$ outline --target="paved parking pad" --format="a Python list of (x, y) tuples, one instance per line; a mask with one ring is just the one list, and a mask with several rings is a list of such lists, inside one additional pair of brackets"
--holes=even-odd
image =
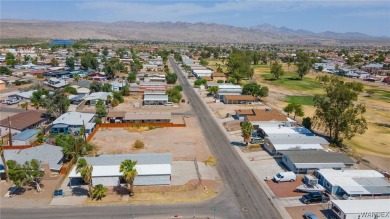
[(286, 207), (286, 209), (293, 219), (302, 219), (303, 214), (304, 214), (307, 212), (311, 212), (318, 216), (319, 219), (323, 219), (327, 218), (327, 216), (331, 214), (331, 212), (328, 208), (328, 204), (317, 204), (313, 205), (309, 205), (294, 207)]
[(303, 184), (302, 180), (303, 176), (301, 175), (297, 175), (297, 177), (296, 181), (292, 182), (283, 182), (277, 183), (272, 180), (271, 179), (266, 182), (269, 187), (273, 192), (277, 198), (296, 197), (303, 195), (307, 193), (296, 192), (294, 191), (298, 186)]

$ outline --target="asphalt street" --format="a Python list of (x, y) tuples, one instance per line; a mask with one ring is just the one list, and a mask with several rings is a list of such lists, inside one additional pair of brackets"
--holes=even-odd
[(169, 59), (174, 70), (177, 74), (179, 83), (183, 86), (183, 90), (192, 105), (193, 111), (196, 115), (199, 121), (209, 146), (217, 161), (217, 167), (218, 171), (229, 190), (233, 192), (233, 199), (241, 210), (242, 218), (251, 218), (255, 219), (266, 218), (281, 218), (279, 214), (249, 169), (239, 156), (232, 146), (221, 127), (217, 123), (208, 109), (206, 105), (185, 78), (183, 73), (174, 61), (171, 56)]

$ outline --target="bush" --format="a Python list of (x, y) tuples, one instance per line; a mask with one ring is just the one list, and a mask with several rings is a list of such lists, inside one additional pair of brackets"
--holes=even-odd
[(71, 94), (76, 95), (77, 93), (77, 89), (73, 87), (68, 86), (64, 88), (64, 91)]
[(181, 91), (179, 92), (183, 91), (183, 87), (179, 85), (177, 85), (173, 88), (176, 90)]
[(138, 149), (143, 149), (145, 145), (144, 144), (141, 140), (137, 139), (133, 145), (133, 148)]
[(94, 123), (99, 124), (103, 123), (101, 122), (103, 121), (99, 118), (95, 118), (94, 121)]
[(207, 80), (203, 79), (197, 79), (194, 83), (195, 86), (198, 86), (203, 85), (207, 83)]
[(111, 103), (111, 106), (114, 107), (118, 106), (120, 102), (119, 101), (118, 99), (114, 99)]
[(209, 157), (209, 158), (204, 161), (204, 163), (205, 165), (216, 166), (216, 158), (212, 156)]
[(13, 83), (17, 86), (23, 85), (22, 84), (22, 82), (18, 80), (17, 80)]
[(224, 83), (224, 81), (222, 80), (217, 80), (217, 83)]

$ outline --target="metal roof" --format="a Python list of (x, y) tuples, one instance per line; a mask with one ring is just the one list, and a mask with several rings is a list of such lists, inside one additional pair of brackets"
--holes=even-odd
[(111, 155), (105, 154), (97, 157), (83, 157), (86, 159), (87, 163), (96, 166), (97, 166), (120, 165), (122, 161), (127, 160), (125, 159), (134, 160), (138, 162), (136, 163), (140, 165), (149, 164), (171, 164), (172, 162), (172, 154), (119, 154)]
[(330, 143), (323, 138), (318, 136), (294, 135), (291, 135), (290, 137), (284, 137), (284, 138), (273, 136), (265, 137), (268, 138), (272, 143), (273, 144), (300, 144), (298, 145), (307, 144), (328, 144)]
[(332, 200), (332, 203), (337, 206), (340, 210), (346, 214), (360, 214), (363, 212), (389, 212), (390, 210), (390, 199), (364, 199), (362, 200)]
[(340, 153), (331, 152), (327, 152), (322, 150), (306, 150), (304, 151), (287, 151), (283, 152), (283, 155), (287, 157), (291, 160), (292, 163), (297, 164), (302, 163), (306, 164), (313, 163), (311, 164), (318, 163), (339, 163), (350, 164), (354, 164), (354, 162), (351, 158), (344, 154)]
[(125, 115), (124, 121), (125, 120), (170, 120), (171, 118), (172, 117), (170, 112), (127, 112)]
[[(33, 111), (29, 111), (25, 112), (19, 113), (10, 117), (11, 124), (11, 128), (14, 129), (19, 130), (23, 130), (33, 125), (36, 125), (41, 123), (46, 120), (46, 118), (42, 118), (43, 114), (44, 113)], [(0, 126), (4, 127), (8, 127), (8, 117), (0, 121)]]
[(94, 92), (96, 93), (91, 93), (87, 98), (86, 96), (85, 100), (107, 100), (107, 96), (110, 95), (112, 98), (113, 96), (114, 95), (110, 92)]
[(26, 130), (22, 131), (24, 132), (19, 133), (11, 138), (14, 140), (19, 140), (24, 141), (29, 139), (35, 135), (39, 133), (39, 130), (33, 129), (28, 129)]
[[(6, 160), (15, 160), (18, 164), (23, 164), (27, 161), (31, 161), (32, 159), (36, 159), (44, 163), (48, 163), (51, 169), (56, 170), (60, 170), (63, 156), (62, 149), (61, 147), (47, 144), (43, 144), (38, 146), (20, 150), (19, 149), (15, 150), (5, 150), (4, 153)], [(0, 172), (4, 171), (3, 170), (3, 164), (0, 158)]]
[(145, 94), (144, 97), (144, 101), (168, 101), (168, 95), (154, 94)]
[[(135, 167), (139, 176), (156, 175), (170, 175), (171, 173), (171, 164), (151, 164), (141, 165), (137, 164)], [(124, 174), (120, 172), (120, 165), (95, 166), (93, 165), (92, 177), (104, 177), (117, 176), (121, 176)], [(74, 167), (69, 175), (70, 178), (82, 177), (80, 173), (76, 173), (76, 167)]]
[(70, 112), (68, 112), (63, 114), (59, 117), (53, 122), (54, 125), (58, 124), (75, 125), (79, 125), (77, 126), (83, 125), (83, 120), (85, 125), (86, 124), (89, 122), (94, 118), (95, 114), (89, 113)]

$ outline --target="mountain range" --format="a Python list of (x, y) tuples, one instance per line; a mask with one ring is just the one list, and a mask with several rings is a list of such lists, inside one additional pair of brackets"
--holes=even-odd
[(365, 45), (369, 43), (390, 44), (390, 38), (386, 37), (379, 37), (371, 36), (360, 33), (338, 33), (327, 31), (328, 32), (316, 33), (305, 30), (295, 30), (284, 27), (276, 27), (268, 24), (264, 24), (248, 28), (217, 24), (178, 22), (145, 22), (119, 21), (111, 23), (88, 21), (57, 21), (35, 20), (22, 20), (0, 19), (1, 34), (0, 32), (1, 39), (17, 38), (62, 39), (84, 39), (88, 38), (95, 39), (130, 40), (157, 41), (180, 42), (224, 43), (241, 43), (264, 44), (291, 44), (324, 45), (353, 44)]

